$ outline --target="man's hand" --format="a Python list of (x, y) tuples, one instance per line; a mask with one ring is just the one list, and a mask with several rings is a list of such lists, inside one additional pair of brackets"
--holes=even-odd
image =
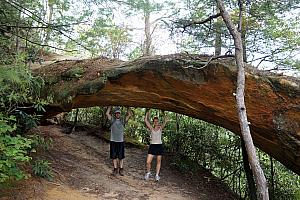
[(106, 113), (107, 118), (110, 120), (112, 119), (112, 117), (110, 111), (111, 113), (111, 108), (113, 107), (109, 106), (108, 107)]

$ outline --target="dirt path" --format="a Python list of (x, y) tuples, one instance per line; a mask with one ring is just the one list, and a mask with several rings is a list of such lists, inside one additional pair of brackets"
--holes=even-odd
[(167, 160), (167, 156), (163, 161), (161, 173), (161, 182), (155, 182), (153, 178), (148, 181), (143, 180), (145, 170), (146, 150), (142, 150), (134, 148), (126, 148), (126, 156), (124, 164), (125, 176), (111, 176), (111, 161), (108, 157), (109, 153), (109, 144), (95, 136), (89, 135), (85, 132), (76, 132), (70, 136), (63, 133), (61, 128), (57, 126), (46, 126), (39, 128), (42, 134), (53, 139), (53, 148), (43, 156), (51, 161), (54, 172), (54, 178), (51, 182), (43, 179), (35, 178), (24, 181), (12, 190), (7, 190), (1, 199), (30, 199), (53, 200), (68, 200), (121, 199), (198, 199), (220, 199), (224, 200), (229, 199), (237, 199), (223, 184), (206, 172), (201, 172), (196, 178), (188, 174), (182, 174), (172, 168)]

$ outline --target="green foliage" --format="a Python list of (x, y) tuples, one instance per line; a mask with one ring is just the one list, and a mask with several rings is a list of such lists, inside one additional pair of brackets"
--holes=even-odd
[[(1, 26), (0, 33), (0, 55), (4, 55), (0, 59), (0, 64), (11, 64), (11, 62), (15, 60), (15, 56), (23, 53), (26, 58), (26, 62), (35, 63), (33, 62), (43, 60), (44, 52), (50, 48), (55, 49), (55, 48), (64, 49), (68, 41), (75, 41), (70, 34), (76, 27), (76, 25), (81, 25), (92, 14), (89, 7), (85, 5), (82, 1), (60, 0), (47, 0), (43, 1), (35, 0), (23, 0), (21, 1), (3, 1), (0, 6), (0, 22)], [(80, 42), (76, 42), (76, 47), (68, 50), (71, 52), (78, 49), (78, 46), (81, 46)]]
[(200, 165), (195, 164), (195, 162), (191, 159), (184, 155), (180, 153), (177, 155), (176, 156), (171, 164), (171, 165), (175, 167), (180, 171), (184, 173), (194, 173), (198, 170)]
[(124, 5), (122, 6), (126, 6), (129, 8), (125, 9), (125, 14), (128, 16), (132, 15), (136, 15), (140, 13), (144, 13), (147, 12), (152, 13), (156, 12), (161, 11), (163, 7), (167, 4), (166, 2), (162, 3), (161, 2), (159, 3), (153, 1), (147, 0), (127, 0), (120, 3)]
[(87, 30), (80, 33), (80, 37), (77, 39), (88, 48), (90, 53), (94, 56), (99, 55), (111, 58), (120, 58), (124, 53), (125, 49), (130, 41), (131, 41), (131, 37), (128, 31), (127, 27), (123, 27), (121, 26), (115, 25), (109, 17), (105, 19), (99, 18), (94, 23), (91, 28)]
[(32, 139), (32, 143), (31, 148), (32, 146), (31, 152), (36, 152), (38, 150), (44, 150), (42, 151), (50, 150), (48, 149), (52, 146), (53, 140), (50, 138), (46, 138), (36, 134), (30, 136), (30, 139)]
[(6, 133), (10, 133), (14, 131), (15, 129), (16, 131), (15, 117), (11, 115), (10, 117), (6, 116), (1, 113), (0, 114), (0, 135)]
[[(101, 127), (105, 127), (106, 125), (104, 120), (105, 116), (105, 112), (106, 112), (105, 108), (99, 107), (92, 107), (90, 108), (79, 108), (78, 114), (77, 118), (78, 122), (82, 122), (84, 124), (100, 125)], [(73, 109), (72, 112), (68, 113), (67, 120), (71, 121), (75, 121), (76, 109)]]
[[(233, 191), (240, 195), (244, 199), (248, 199), (246, 178), (243, 169), (243, 164), (240, 143), (240, 138), (229, 131), (211, 124), (199, 120), (184, 116), (169, 113), (168, 117), (172, 119), (164, 132), (164, 142), (167, 149), (172, 152), (176, 153), (173, 165), (177, 167), (179, 170), (192, 172), (197, 170), (200, 165), (211, 171), (214, 175), (225, 181)], [(274, 161), (275, 176), (273, 177), (275, 186), (274, 191), (274, 196), (278, 199), (297, 199), (297, 194), (300, 189), (300, 177), (290, 171), (278, 162)], [(271, 184), (270, 157), (266, 154), (258, 150), (260, 160), (270, 186)]]
[(52, 180), (53, 176), (52, 172), (51, 171), (50, 163), (46, 160), (39, 160), (35, 161), (32, 165), (32, 167), (34, 174), (37, 176), (41, 176), (39, 177), (45, 178), (49, 180)]
[(150, 141), (148, 140), (150, 139), (149, 132), (144, 124), (144, 120), (145, 110), (144, 108), (135, 108), (134, 111), (134, 116), (133, 116), (129, 119), (128, 123), (125, 128), (125, 133), (131, 137), (136, 139), (138, 141), (145, 144), (149, 144)]
[(39, 115), (35, 114), (30, 114), (26, 113), (26, 105), (32, 104), (34, 105), (27, 108), (34, 108), (39, 112), (44, 110), (43, 106), (47, 103), (45, 101), (38, 98), (42, 87), (43, 87), (43, 80), (38, 77), (34, 77), (23, 63), (23, 58), (21, 58), (14, 60), (13, 65), (0, 66), (0, 143), (0, 183), (3, 183), (14, 180), (20, 180), (29, 176), (24, 171), (24, 170), (31, 160), (30, 153), (36, 151), (33, 149), (34, 143), (38, 143), (35, 139), (24, 136), (26, 131), (34, 127), (36, 127)]
[(34, 105), (34, 109), (35, 107), (36, 111), (40, 112), (44, 112), (46, 111), (44, 107), (49, 103), (45, 100), (43, 99), (39, 99), (39, 97), (36, 101), (35, 99)]
[(28, 68), (21, 63), (17, 62), (10, 66), (0, 66), (0, 99), (1, 111), (9, 114), (16, 110), (17, 106), (22, 104), (31, 102), (35, 98), (39, 96), (41, 88), (43, 87), (44, 82), (40, 77), (36, 77), (32, 76)]
[(129, 61), (130, 60), (133, 60), (138, 58), (142, 56), (143, 53), (141, 48), (137, 47), (131, 51), (128, 56)]
[(15, 136), (6, 135), (1, 133), (0, 138), (0, 183), (6, 182), (6, 181), (14, 179), (19, 180), (27, 177), (27, 175), (19, 168), (20, 164), (31, 161), (31, 157), (28, 156), (28, 152), (30, 151), (31, 147), (32, 140), (23, 137), (19, 135)]
[[(299, 46), (300, 42), (299, 31), (299, 10), (297, 6), (300, 2), (299, 0), (293, 0), (291, 1), (244, 1), (242, 33), (247, 60), (248, 62), (257, 61), (266, 62), (265, 65), (269, 70), (271, 68), (269, 63), (272, 63), (272, 67), (277, 70), (294, 68), (294, 65), (288, 64), (298, 62)], [(201, 21), (210, 16), (212, 12), (217, 13), (215, 1), (209, 1), (205, 2), (192, 0), (183, 2), (185, 12), (181, 15), (176, 15), (177, 19), (172, 19), (178, 23), (169, 24), (174, 32), (174, 37), (178, 37), (182, 38), (178, 44), (181, 50), (190, 52), (203, 53), (212, 52), (215, 48), (217, 42), (221, 45), (223, 54), (229, 50), (233, 50), (234, 46), (233, 41), (224, 23), (220, 23), (221, 20), (215, 19), (206, 24), (192, 25), (186, 26), (182, 35), (183, 27), (193, 21)], [(239, 19), (239, 8), (236, 1), (225, 1), (225, 5), (231, 5), (227, 9), (234, 23), (237, 24)], [(221, 42), (218, 42), (218, 36), (220, 36)]]
[(270, 156), (259, 150), (256, 152), (258, 152), (260, 159), (262, 167), (264, 171), (266, 177), (269, 182), (269, 188), (270, 194), (277, 198), (274, 199), (284, 200), (287, 199), (295, 200), (300, 199), (296, 196), (299, 194), (300, 188), (300, 176), (299, 176), (292, 172), (286, 169), (287, 168), (277, 161), (273, 159), (272, 159), (274, 171), (273, 170), (274, 176), (273, 175), (274, 183), (274, 188), (272, 188), (271, 179), (272, 181), (271, 160)]

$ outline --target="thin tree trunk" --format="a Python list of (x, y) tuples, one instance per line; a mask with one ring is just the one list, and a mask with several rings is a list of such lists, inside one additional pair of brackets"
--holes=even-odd
[(76, 124), (77, 126), (78, 114), (79, 110), (77, 107), (76, 112), (73, 126), (70, 132), (71, 135), (75, 130)]
[[(48, 0), (47, 4), (48, 2), (48, 13), (49, 11), (47, 22), (49, 26), (51, 24), (54, 10), (54, 6), (53, 2), (49, 2)], [(46, 29), (45, 38), (43, 43), (45, 44), (43, 45), (48, 45), (50, 39), (51, 29), (50, 27)], [(39, 51), (38, 60), (40, 64), (43, 59), (43, 55), (45, 46), (42, 46), (41, 50)]]
[(245, 144), (242, 138), (241, 140), (241, 145), (242, 151), (243, 163), (246, 176), (248, 185), (248, 192), (250, 200), (255, 200), (257, 199), (256, 195), (256, 191), (255, 182), (253, 176), (253, 174), (250, 167), (246, 149)]
[[(215, 42), (214, 46), (215, 50), (215, 56), (217, 56), (221, 55), (222, 40), (221, 37), (222, 36), (221, 31), (221, 21), (218, 17), (217, 20), (217, 22), (215, 24)], [(219, 9), (217, 7), (217, 13), (219, 13)]]
[(275, 199), (274, 196), (274, 192), (275, 194), (274, 190), (275, 192), (274, 177), (274, 168), (273, 159), (270, 155), (271, 169), (271, 190), (270, 199), (273, 199), (271, 200)]
[(16, 54), (19, 54), (20, 46), (19, 34), (20, 34), (19, 24), (21, 17), (21, 13), (23, 12), (20, 10), (18, 15), (18, 19), (16, 23), (18, 23), (15, 25), (17, 25), (16, 29), (16, 33), (15, 48)]
[(152, 54), (151, 49), (152, 40), (151, 36), (151, 32), (150, 15), (150, 5), (149, 0), (145, 0), (144, 14), (145, 30), (145, 37), (143, 53), (144, 56), (150, 56)]
[[(221, 15), (230, 33), (233, 37), (235, 46), (235, 58), (238, 69), (237, 85), (236, 94), (236, 98), (238, 113), (241, 132), (242, 137), (245, 143), (250, 165), (254, 175), (257, 187), (257, 195), (258, 199), (268, 200), (269, 198), (268, 189), (266, 179), (262, 170), (260, 166), (258, 158), (257, 158), (255, 146), (254, 146), (248, 122), (244, 97), (245, 79), (245, 73), (243, 57), (243, 48), (241, 36), (241, 33), (237, 30), (232, 22), (230, 17), (228, 13), (225, 9), (224, 2), (221, 0), (216, 0), (219, 10), (220, 8)], [(242, 21), (240, 14), (239, 30), (240, 30)], [(242, 11), (242, 6), (243, 2), (240, 0), (240, 11)]]
[[(53, 3), (49, 3), (49, 2), (48, 0), (48, 5), (49, 11), (48, 11), (49, 13), (47, 21), (48, 25), (50, 25), (52, 21), (53, 13), (54, 9), (53, 5), (54, 7)], [(48, 43), (50, 38), (51, 28), (49, 27), (46, 31), (46, 33), (44, 43), (46, 46)]]
[[(179, 116), (176, 112), (175, 114), (176, 118), (176, 132), (178, 136), (180, 129), (179, 120), (180, 122), (179, 117)], [(175, 152), (179, 152), (179, 144), (178, 137), (176, 137)]]
[(246, 46), (246, 30), (242, 30), (241, 36), (242, 40), (243, 50), (243, 61), (246, 62), (247, 62)]

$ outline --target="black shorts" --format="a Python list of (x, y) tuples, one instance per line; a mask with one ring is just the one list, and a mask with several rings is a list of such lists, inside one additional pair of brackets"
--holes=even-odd
[(113, 159), (123, 159), (125, 158), (124, 143), (125, 142), (116, 142), (110, 141), (110, 158)]
[(164, 151), (163, 146), (162, 144), (150, 144), (148, 152), (148, 154), (157, 155), (163, 155)]

